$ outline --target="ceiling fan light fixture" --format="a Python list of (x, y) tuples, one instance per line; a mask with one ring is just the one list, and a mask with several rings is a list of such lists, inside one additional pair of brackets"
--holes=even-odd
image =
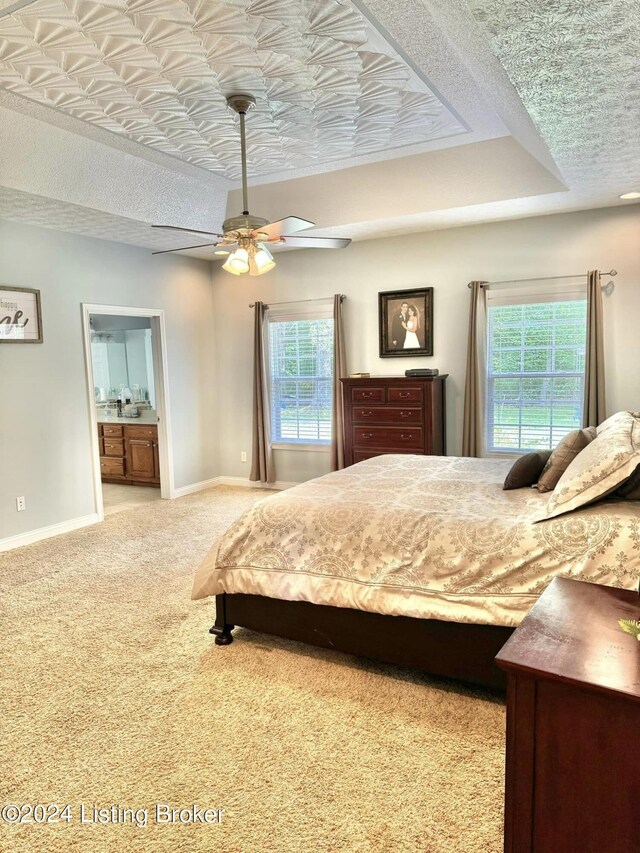
[(249, 272), (249, 255), (246, 248), (240, 247), (229, 256), (223, 267), (224, 270), (233, 274), (240, 275)]
[(262, 275), (275, 267), (276, 263), (273, 259), (273, 256), (267, 248), (259, 243), (256, 244), (249, 260), (249, 275)]

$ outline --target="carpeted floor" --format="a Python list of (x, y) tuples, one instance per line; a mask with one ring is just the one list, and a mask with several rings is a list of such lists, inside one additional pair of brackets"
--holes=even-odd
[[(226, 525), (265, 493), (223, 486), (171, 502), (159, 502), (113, 515), (103, 524), (0, 555), (1, 619), (1, 672), (0, 717), (2, 724), (0, 803), (70, 804), (71, 821), (52, 824), (0, 825), (0, 849), (14, 853), (30, 851), (100, 853), (182, 853), (304, 853), (308, 851), (370, 853), (497, 853), (501, 850), (504, 706), (496, 697), (411, 673), (239, 630), (234, 645), (216, 648), (207, 632), (213, 618), (213, 604), (188, 599), (194, 567)], [(153, 808), (155, 803), (224, 809), (221, 825), (155, 824)], [(93, 805), (150, 809), (148, 825), (80, 823), (80, 803), (90, 815)]]

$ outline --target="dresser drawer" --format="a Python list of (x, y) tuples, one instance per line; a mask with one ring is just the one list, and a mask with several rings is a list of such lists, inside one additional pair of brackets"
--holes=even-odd
[(379, 424), (421, 424), (423, 420), (423, 413), (421, 408), (415, 407), (408, 407), (404, 408), (394, 407), (380, 407), (354, 406), (352, 410), (352, 418), (354, 423), (362, 424), (366, 423)]
[(124, 439), (106, 437), (104, 440), (104, 456), (109, 457), (124, 457)]
[(102, 476), (124, 476), (124, 459), (101, 457), (100, 466)]
[(422, 427), (410, 427), (404, 428), (400, 427), (366, 426), (355, 426), (353, 430), (354, 446), (360, 448), (371, 446), (392, 450), (396, 448), (403, 450), (410, 448), (421, 450), (424, 444)]
[(102, 433), (104, 437), (123, 437), (123, 425), (112, 425), (102, 424)]
[(384, 387), (360, 387), (358, 388), (352, 388), (351, 393), (352, 402), (360, 402), (383, 403), (385, 402), (385, 391)]
[(136, 426), (130, 425), (126, 425), (126, 437), (130, 439), (144, 439), (157, 440), (157, 427), (154, 425), (147, 426), (137, 425)]
[(387, 390), (387, 401), (390, 403), (398, 403), (413, 402), (421, 404), (423, 403), (423, 389), (421, 386), (403, 387), (398, 387), (390, 386)]

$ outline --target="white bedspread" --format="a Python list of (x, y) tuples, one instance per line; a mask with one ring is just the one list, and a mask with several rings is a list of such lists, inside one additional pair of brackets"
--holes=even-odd
[(254, 505), (223, 536), (199, 568), (193, 585), (193, 599), (224, 592), (245, 593), (366, 610), (387, 614), (485, 624), (516, 626), (554, 576), (561, 576), (635, 589), (640, 575), (640, 502), (608, 501), (537, 524), (549, 497), (531, 489), (503, 491), (502, 484), (511, 462), (462, 458), (389, 455), (378, 457), (290, 489)]

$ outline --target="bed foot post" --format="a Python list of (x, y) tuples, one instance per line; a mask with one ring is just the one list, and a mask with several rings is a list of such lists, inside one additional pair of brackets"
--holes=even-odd
[(215, 636), (214, 644), (221, 646), (230, 644), (233, 642), (232, 629), (236, 626), (229, 625), (222, 628), (215, 625), (209, 629), (209, 633), (216, 635)]
[(227, 621), (226, 614), (227, 608), (226, 596), (224, 593), (216, 596), (216, 617), (215, 624), (209, 629), (209, 633), (215, 636), (215, 644), (220, 646), (229, 645), (233, 642), (232, 632), (235, 626)]

